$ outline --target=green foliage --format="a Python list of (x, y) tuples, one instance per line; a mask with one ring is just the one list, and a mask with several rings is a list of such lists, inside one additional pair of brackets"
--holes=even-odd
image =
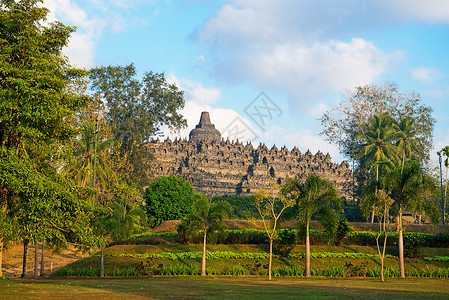
[(449, 256), (434, 256), (432, 257), (424, 257), (425, 260), (432, 261), (436, 261), (449, 262)]
[(352, 231), (352, 230), (349, 226), (348, 222), (345, 220), (339, 220), (338, 222), (337, 231), (335, 237), (335, 238), (333, 241), (334, 245), (338, 245), (342, 244), (347, 237), (348, 233)]
[(274, 253), (283, 257), (287, 257), (293, 249), (297, 244), (297, 231), (293, 229), (280, 229), (273, 243), (273, 247)]
[[(418, 148), (410, 146), (413, 154), (428, 160), (433, 141), (433, 129), (436, 121), (432, 116), (432, 108), (423, 104), (421, 96), (416, 93), (406, 93), (400, 92), (398, 85), (393, 83), (387, 82), (379, 86), (373, 85), (368, 85), (357, 87), (346, 95), (342, 102), (336, 103), (329, 111), (325, 112), (321, 118), (321, 123), (323, 127), (322, 133), (329, 142), (336, 144), (344, 156), (354, 158), (354, 148), (358, 145), (356, 137), (363, 133), (363, 128), (373, 120), (375, 115), (378, 116), (387, 111), (397, 125), (402, 123), (401, 129), (409, 136), (413, 138), (422, 147)], [(401, 119), (408, 117), (410, 125), (404, 126), (406, 122)], [(398, 137), (398, 141), (402, 138), (403, 142), (404, 135)]]
[[(202, 259), (202, 252), (198, 251), (190, 251), (188, 252), (171, 252), (155, 253), (133, 254), (120, 254), (119, 256), (131, 257), (135, 258), (154, 259), (184, 260), (187, 259)], [(262, 259), (270, 257), (268, 253), (237, 252), (225, 251), (206, 251), (206, 258), (209, 259)]]
[(224, 196), (217, 196), (213, 197), (213, 201), (225, 201), (229, 203), (233, 209), (231, 216), (232, 219), (258, 219), (260, 216), (257, 210), (254, 206), (255, 196), (238, 196), (226, 195)]
[(148, 217), (148, 224), (152, 227), (156, 226), (163, 222), (163, 221), (181, 219), (189, 215), (192, 211), (193, 205), (197, 195), (190, 184), (183, 179), (175, 176), (164, 176), (150, 183), (145, 192), (143, 197), (146, 203), (145, 209)]
[(61, 53), (74, 29), (59, 22), (49, 24), (45, 22), (48, 12), (46, 8), (39, 7), (38, 1), (11, 1), (1, 0), (0, 5), (0, 204), (0, 235), (7, 234), (12, 240), (28, 240), (33, 243), (44, 240), (61, 247), (70, 242), (80, 247), (87, 248), (99, 242), (98, 238), (94, 236), (90, 224), (92, 209), (86, 200), (93, 190), (79, 188), (58, 174), (62, 162), (66, 158), (71, 139), (78, 133), (73, 121), (75, 114), (84, 108), (92, 99), (70, 88), (79, 84), (88, 73), (84, 70), (72, 68), (65, 57)]
[(187, 243), (200, 242), (202, 239), (206, 230), (207, 239), (211, 244), (211, 241), (216, 242), (219, 235), (222, 241), (226, 235), (224, 220), (225, 217), (231, 214), (232, 209), (229, 203), (222, 201), (212, 203), (208, 198), (202, 195), (199, 195), (196, 200), (193, 206), (193, 212), (185, 218), (182, 221), (177, 230), (179, 234), (180, 238), (183, 243)]
[(186, 126), (186, 121), (178, 112), (184, 105), (183, 93), (176, 85), (168, 83), (163, 73), (145, 73), (141, 81), (137, 80), (135, 66), (133, 64), (126, 66), (114, 66), (92, 68), (90, 77), (93, 90), (100, 99), (104, 99), (106, 110), (105, 118), (111, 126), (114, 139), (120, 143), (120, 155), (127, 157), (131, 167), (128, 174), (123, 171), (123, 175), (129, 175), (124, 178), (128, 184), (135, 183), (142, 187), (147, 185), (148, 171), (150, 167), (150, 153), (146, 146), (151, 137), (158, 134), (162, 125), (168, 125), (170, 129), (178, 129)]

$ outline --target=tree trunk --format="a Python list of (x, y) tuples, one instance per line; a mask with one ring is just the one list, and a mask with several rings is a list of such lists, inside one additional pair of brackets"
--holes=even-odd
[(401, 274), (401, 278), (405, 278), (405, 273), (404, 256), (403, 237), (402, 218), (402, 207), (400, 207), (399, 212), (398, 228), (399, 230), (398, 240), (399, 260), (399, 267)]
[(39, 275), (38, 270), (39, 272), (39, 246), (37, 242), (36, 241), (35, 248), (35, 253), (34, 270), (34, 278), (37, 279)]
[(3, 248), (3, 243), (4, 239), (2, 235), (0, 235), (0, 278), (3, 278), (2, 265)]
[(307, 222), (306, 229), (306, 234), (305, 253), (305, 264), (306, 272), (305, 276), (308, 277), (312, 276), (311, 275), (310, 258), (310, 246), (309, 227), (309, 222)]
[(28, 240), (24, 240), (23, 244), (24, 248), (23, 253), (23, 260), (22, 273), (21, 278), (25, 278), (26, 276), (26, 264), (27, 256), (28, 244)]
[[(376, 183), (375, 192), (375, 196), (377, 196), (378, 188), (379, 172), (379, 165), (376, 165)], [(374, 224), (375, 211), (375, 207), (373, 204), (372, 210), (370, 223)]]
[(41, 275), (41, 277), (45, 275), (45, 269), (44, 262), (45, 256), (44, 258), (45, 248), (45, 241), (43, 241), (42, 244), (41, 262), (40, 277)]
[(274, 239), (270, 238), (270, 247), (269, 264), (268, 275), (268, 279), (271, 280), (272, 276), (272, 250), (273, 240)]
[(201, 276), (206, 276), (206, 240), (207, 232), (208, 231), (204, 230), (203, 245), (202, 261), (201, 270)]
[(443, 225), (447, 224), (446, 219), (446, 207), (447, 195), (448, 177), (448, 173), (449, 167), (446, 167), (446, 180), (444, 196), (443, 203)]
[(104, 246), (102, 246), (101, 249), (100, 267), (100, 277), (104, 277)]

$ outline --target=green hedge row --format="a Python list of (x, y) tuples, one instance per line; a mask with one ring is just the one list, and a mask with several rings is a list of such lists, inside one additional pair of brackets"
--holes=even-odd
[[(264, 230), (248, 229), (242, 230), (227, 230), (223, 232), (217, 232), (208, 240), (212, 243), (227, 244), (266, 244), (269, 242)], [(449, 247), (449, 234), (429, 234), (413, 232), (404, 232), (404, 247), (410, 249), (424, 247)], [(349, 231), (342, 241), (345, 244), (349, 245), (372, 246), (376, 246), (376, 238), (379, 232), (365, 231)], [(310, 230), (310, 240), (312, 245), (327, 244), (329, 239), (326, 233), (315, 230)], [(139, 237), (160, 236), (178, 236), (177, 232), (163, 232), (161, 233), (144, 233), (131, 236), (130, 239), (134, 239)], [(388, 232), (387, 246), (397, 246), (398, 232)], [(285, 231), (294, 232), (297, 236), (297, 241), (300, 245), (304, 243), (304, 232), (296, 229), (281, 229), (280, 232)], [(197, 236), (193, 237), (190, 243), (202, 243), (202, 233), (198, 232)]]
[[(167, 259), (171, 260), (184, 259), (201, 259), (202, 255), (202, 251), (189, 251), (187, 252), (169, 252), (155, 253), (133, 254), (120, 254), (116, 256), (122, 256), (135, 258), (154, 259)], [(269, 258), (269, 253), (251, 252), (214, 251), (206, 251), (206, 255), (207, 259), (264, 259)], [(313, 258), (339, 258), (362, 259), (378, 258), (378, 254), (354, 253), (343, 253), (321, 252), (311, 252), (310, 257)], [(292, 258), (296, 259), (305, 257), (305, 253), (297, 253), (288, 255), (288, 258)], [(396, 256), (387, 254), (386, 258), (396, 258)], [(274, 257), (278, 257), (278, 255), (273, 255)]]

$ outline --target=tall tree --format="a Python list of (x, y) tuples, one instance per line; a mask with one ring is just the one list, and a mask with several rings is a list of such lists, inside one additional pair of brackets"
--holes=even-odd
[(178, 129), (186, 125), (186, 121), (178, 112), (184, 105), (183, 93), (176, 85), (168, 83), (163, 73), (145, 73), (141, 81), (137, 80), (135, 66), (133, 64), (126, 66), (113, 66), (96, 68), (91, 70), (91, 77), (92, 88), (99, 98), (103, 100), (107, 109), (105, 116), (111, 127), (115, 139), (121, 143), (121, 155), (126, 154), (131, 163), (132, 169), (122, 175), (128, 174), (127, 183), (139, 183), (139, 188), (148, 185), (149, 155), (150, 151), (146, 146), (150, 139), (160, 132), (161, 126), (165, 125), (172, 129)]
[(410, 118), (413, 122), (414, 128), (418, 128), (421, 130), (415, 132), (415, 140), (421, 144), (423, 148), (415, 154), (425, 161), (429, 159), (430, 152), (433, 146), (433, 129), (436, 121), (432, 116), (432, 108), (423, 104), (420, 94), (414, 93), (404, 93), (400, 91), (398, 85), (394, 83), (387, 82), (379, 86), (373, 85), (358, 86), (353, 90), (348, 90), (344, 100), (335, 104), (331, 109), (325, 112), (321, 118), (321, 123), (323, 127), (322, 133), (329, 142), (336, 144), (339, 148), (342, 154), (349, 158), (353, 158), (353, 150), (358, 145), (357, 138), (360, 134), (365, 134), (365, 129), (367, 124), (371, 123), (375, 115), (381, 115), (387, 113), (398, 123), (400, 123), (401, 118)]
[(399, 234), (398, 235), (399, 263), (399, 268), (401, 273), (401, 277), (405, 277), (404, 255), (403, 234), (402, 213), (403, 215), (404, 210), (410, 207), (423, 196), (422, 192), (425, 173), (419, 162), (412, 160), (405, 162), (403, 170), (399, 166), (392, 165), (382, 178), (382, 186), (391, 196), (395, 200), (394, 205), (397, 211), (396, 220)]
[(298, 218), (300, 222), (306, 229), (305, 252), (305, 258), (306, 276), (311, 277), (310, 262), (310, 238), (309, 233), (310, 221), (313, 218), (319, 221), (324, 226), (332, 237), (336, 234), (341, 206), (341, 200), (338, 196), (336, 189), (331, 182), (314, 174), (309, 174), (303, 183), (297, 178), (287, 180), (283, 188), (285, 193), (291, 194), (294, 201), (296, 201), (296, 205), (298, 212)]
[[(392, 125), (393, 120), (388, 115), (384, 114), (379, 116), (375, 115), (371, 123), (364, 128), (364, 133), (357, 136), (357, 140), (361, 140), (363, 142), (356, 146), (354, 150), (355, 156), (360, 159), (361, 163), (360, 164), (365, 166), (365, 168), (369, 170), (375, 167), (375, 195), (377, 193), (379, 182), (379, 169), (381, 165), (380, 162), (385, 160), (392, 161), (398, 161), (397, 148), (394, 144), (396, 140), (396, 132)], [(374, 221), (374, 212), (372, 212), (371, 219), (372, 224)]]
[(281, 191), (281, 187), (276, 183), (272, 183), (270, 192), (263, 189), (256, 195), (255, 200), (255, 205), (262, 219), (264, 227), (265, 232), (269, 240), (269, 252), (270, 250), (269, 258), (268, 279), (271, 280), (272, 274), (272, 264), (273, 242), (276, 237), (277, 231), (277, 226), (280, 218), (282, 214), (288, 207), (292, 207), (295, 203), (293, 198), (285, 196)]
[(49, 24), (45, 22), (48, 10), (39, 6), (39, 0), (0, 0), (0, 162), (0, 205), (1, 209), (0, 228), (10, 228), (11, 224), (17, 225), (14, 231), (0, 231), (0, 242), (5, 240), (4, 234), (10, 234), (9, 238), (20, 240), (29, 240), (31, 244), (49, 238), (64, 244), (70, 241), (82, 244), (93, 242), (88, 224), (89, 208), (84, 202), (86, 191), (78, 188), (58, 175), (56, 166), (57, 162), (63, 155), (68, 141), (76, 131), (71, 120), (72, 116), (89, 102), (91, 98), (69, 91), (70, 84), (87, 75), (87, 71), (72, 68), (65, 57), (61, 53), (61, 49), (68, 44), (69, 35), (75, 30), (59, 22)]

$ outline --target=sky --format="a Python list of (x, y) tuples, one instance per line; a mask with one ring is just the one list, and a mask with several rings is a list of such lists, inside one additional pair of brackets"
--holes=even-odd
[[(434, 133), (434, 143), (437, 150), (449, 144), (449, 0), (373, 0), (369, 1), (349, 0), (227, 0), (216, 1), (189, 0), (45, 0), (43, 5), (51, 10), (50, 21), (57, 20), (77, 28), (64, 52), (75, 66), (88, 69), (98, 66), (135, 64), (140, 79), (146, 71), (164, 72), (168, 80), (185, 92), (185, 107), (181, 112), (187, 120), (189, 126), (177, 133), (165, 131), (165, 137), (186, 137), (198, 122), (202, 111), (209, 111), (213, 122), (224, 138), (257, 145), (297, 147), (304, 153), (309, 149), (313, 154), (319, 151), (330, 154), (336, 163), (344, 159), (336, 146), (328, 143), (320, 133), (322, 129), (319, 118), (336, 103), (344, 101), (346, 93), (361, 85), (372, 84), (380, 85), (386, 81), (398, 83), (401, 92), (417, 92), (422, 96), (423, 104), (434, 108), (433, 116), (437, 121)], [(432, 159), (438, 161), (435, 149)]]

